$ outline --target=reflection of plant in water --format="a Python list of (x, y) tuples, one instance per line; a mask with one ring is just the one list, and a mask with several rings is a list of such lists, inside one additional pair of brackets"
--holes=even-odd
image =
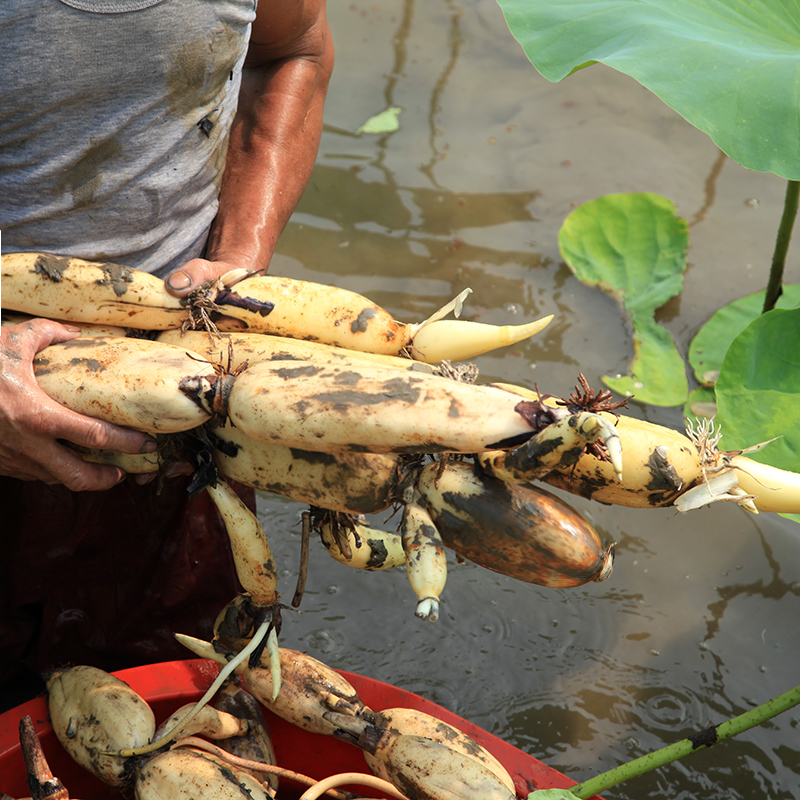
[(715, 204), (717, 189), (717, 182), (722, 172), (723, 167), (727, 159), (726, 154), (720, 150), (704, 182), (704, 201), (702, 206), (697, 210), (688, 223), (688, 228), (691, 229), (705, 220), (709, 210)]
[(434, 186), (440, 186), (434, 175), (434, 168), (438, 161), (445, 157), (446, 153), (437, 147), (436, 141), (440, 133), (437, 129), (436, 122), (436, 116), (440, 108), (440, 101), (458, 59), (460, 46), (463, 41), (460, 28), (460, 22), (461, 12), (451, 0), (445, 0), (450, 11), (451, 21), (448, 37), (449, 49), (449, 58), (444, 68), (434, 84), (429, 103), (429, 140), (432, 153), (430, 161), (421, 167), (421, 171), (428, 176)]
[[(458, 60), (460, 48), (463, 41), (460, 26), (461, 10), (456, 7), (452, 0), (445, 0), (450, 16), (446, 50), (449, 56), (441, 72), (433, 84), (428, 103), (428, 121), (431, 156), (428, 162), (421, 167), (420, 171), (428, 177), (433, 186), (440, 187), (434, 175), (434, 166), (447, 154), (437, 146), (437, 139), (440, 135), (436, 123), (436, 118), (441, 106), (441, 98)], [(388, 71), (383, 94), (387, 109), (398, 107), (396, 91), (405, 72), (408, 61), (408, 42), (413, 28), (415, 0), (405, 0), (401, 17), (395, 33), (392, 38), (394, 57), (392, 68)], [(385, 172), (387, 182), (391, 185), (394, 177), (384, 163), (386, 152), (391, 131), (379, 136), (377, 157), (371, 164)]]
[(720, 599), (707, 607), (712, 617), (707, 620), (707, 634), (703, 641), (708, 643), (719, 631), (721, 622), (730, 604), (737, 599), (741, 597), (747, 598), (758, 597), (768, 600), (780, 601), (790, 595), (800, 597), (800, 585), (796, 580), (788, 581), (782, 577), (780, 564), (763, 534), (757, 530), (761, 542), (765, 558), (772, 572), (772, 580), (768, 583), (761, 579), (748, 584), (733, 584), (715, 587)]
[[(315, 168), (313, 190), (306, 193), (282, 239), (282, 250), (312, 264), (325, 252), (327, 268), (339, 274), (364, 276), (365, 265), (376, 274), (407, 281), (409, 275), (424, 276), (434, 273), (437, 280), (449, 282), (420, 299), (439, 308), (441, 296), (452, 296), (452, 284), (463, 284), (464, 278), (458, 275), (459, 268), (479, 263), (498, 268), (510, 262), (538, 267), (538, 255), (529, 251), (510, 250), (464, 242), (453, 235), (454, 229), (488, 229), (534, 222), (529, 208), (537, 196), (536, 192), (493, 192), (455, 193), (439, 188), (398, 186), (396, 182), (366, 181), (358, 171), (321, 164)], [(497, 281), (500, 286), (509, 280), (497, 269)], [(330, 220), (333, 224), (315, 224), (315, 220)], [(517, 282), (510, 292), (519, 295)], [(374, 300), (382, 302), (379, 288)], [(309, 237), (309, 228), (313, 228), (313, 237)]]
[[(463, 41), (460, 26), (461, 10), (450, 0), (444, 0), (449, 11), (450, 21), (447, 38), (447, 48), (448, 58), (441, 72), (433, 84), (428, 105), (429, 142), (431, 153), (430, 160), (419, 169), (429, 178), (433, 186), (440, 187), (434, 175), (434, 166), (447, 154), (437, 146), (437, 139), (440, 135), (436, 123), (436, 118), (441, 106), (441, 98), (458, 60), (460, 48)], [(408, 40), (411, 34), (413, 24), (415, 0), (404, 0), (402, 15), (395, 34), (392, 38), (394, 46), (394, 64), (387, 76), (383, 95), (388, 108), (397, 106), (395, 91), (405, 70), (408, 59)], [(382, 169), (389, 133), (380, 143), (378, 155), (374, 165)], [(385, 170), (387, 178), (390, 182), (392, 177), (389, 171)]]
[[(534, 286), (524, 286), (523, 274), (529, 268), (548, 264), (526, 235), (518, 235), (537, 221), (531, 211), (539, 191), (455, 192), (439, 184), (436, 166), (449, 155), (441, 119), (444, 100), (464, 46), (462, 12), (452, 0), (436, 3), (437, 24), (427, 57), (435, 64), (435, 73), (420, 78), (414, 60), (421, 24), (430, 25), (415, 0), (403, 0), (397, 4), (397, 20), (393, 20), (385, 67), (380, 70), (382, 103), (388, 108), (403, 106), (408, 94), (423, 111), (405, 125), (401, 114), (399, 131), (356, 137), (352, 130), (326, 125), (328, 151), (318, 163), (311, 183), (281, 239), (281, 254), (293, 256), (305, 264), (313, 264), (325, 253), (325, 269), (358, 282), (357, 288), (397, 314), (425, 316), (463, 288), (480, 284), (481, 292), (464, 312), (474, 314), (483, 308), (504, 308), (513, 302), (512, 312), (525, 316), (549, 313), (554, 301)], [(415, 169), (424, 177), (399, 178), (391, 163), (392, 151), (412, 146), (419, 162)], [(370, 286), (371, 274), (382, 278)], [(346, 145), (337, 153), (337, 140)]]

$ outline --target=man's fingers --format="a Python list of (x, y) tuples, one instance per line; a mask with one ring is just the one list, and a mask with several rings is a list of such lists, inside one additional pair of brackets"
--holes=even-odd
[(77, 337), (80, 332), (80, 328), (50, 320), (38, 318), (3, 329), (3, 337), (8, 340), (8, 349), (24, 358), (30, 359), (37, 353), (51, 344), (68, 341)]
[(59, 437), (95, 450), (116, 450), (121, 453), (154, 453), (157, 447), (156, 440), (146, 434), (117, 426), (101, 420), (76, 414), (73, 418), (74, 422), (74, 435)]
[(57, 445), (58, 450), (54, 453), (50, 463), (51, 479), (44, 482), (64, 484), (70, 491), (101, 491), (111, 488), (120, 482), (126, 477), (126, 473), (117, 466), (100, 465), (84, 461), (78, 454), (71, 452), (68, 448)]
[(251, 275), (260, 274), (263, 270), (254, 269), (243, 263), (237, 263), (227, 260), (212, 261), (200, 258), (191, 260), (170, 275), (165, 282), (167, 290), (172, 294), (178, 297), (185, 297), (203, 284), (229, 275), (233, 285), (240, 280)]
[(221, 262), (214, 262), (203, 259), (193, 259), (171, 274), (165, 281), (166, 288), (172, 294), (178, 297), (185, 297), (205, 282), (217, 279), (223, 274), (233, 268), (232, 265), (228, 265)]
[(56, 437), (92, 449), (112, 450), (129, 454), (152, 453), (157, 449), (157, 442), (149, 435), (136, 431), (121, 427), (67, 410), (67, 414), (61, 418), (62, 426), (59, 432), (55, 433)]
[(81, 332), (79, 327), (68, 324), (60, 323), (53, 320), (43, 320), (39, 321), (44, 324), (40, 326), (41, 330), (40, 335), (43, 339), (47, 339), (46, 344), (40, 344), (40, 350), (51, 344), (66, 342), (76, 338)]
[(117, 467), (84, 462), (78, 454), (51, 440), (46, 439), (39, 442), (34, 451), (0, 452), (0, 471), (23, 481), (40, 481), (48, 485), (63, 484), (73, 491), (104, 490), (110, 488), (120, 482), (125, 476), (124, 471)]
[(115, 485), (124, 479), (126, 473), (119, 467), (88, 462), (58, 439), (93, 449), (105, 449), (128, 453), (153, 452), (158, 445), (150, 436), (78, 414), (60, 405), (45, 395), (45, 399), (38, 407), (37, 419), (46, 421), (40, 430), (30, 430), (16, 445), (19, 449), (6, 453), (8, 463), (2, 472), (26, 480), (39, 480), (48, 484), (64, 483), (71, 491), (103, 490)]

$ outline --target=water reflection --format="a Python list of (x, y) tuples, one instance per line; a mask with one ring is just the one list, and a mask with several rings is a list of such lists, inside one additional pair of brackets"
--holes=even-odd
[[(787, 581), (782, 575), (783, 570), (781, 564), (775, 557), (772, 549), (763, 534), (759, 531), (758, 536), (764, 555), (772, 574), (772, 580), (767, 583), (764, 577), (747, 584), (735, 584), (716, 587), (720, 600), (708, 606), (711, 617), (707, 622), (707, 635), (705, 641), (712, 639), (719, 632), (721, 622), (729, 607), (737, 600), (741, 598), (759, 598), (780, 601), (789, 596), (800, 597), (800, 584), (792, 574), (792, 581)], [(762, 640), (767, 629), (762, 630)]]
[(704, 221), (709, 211), (716, 201), (717, 187), (722, 170), (728, 158), (726, 154), (720, 150), (716, 160), (714, 162), (704, 183), (704, 200), (702, 205), (692, 216), (688, 223), (690, 229)]
[[(527, 345), (479, 358), (482, 379), (512, 381), (567, 395), (581, 370), (598, 387), (600, 375), (626, 369), (633, 348), (626, 322), (614, 300), (577, 282), (560, 257), (556, 233), (573, 205), (611, 191), (657, 191), (673, 200), (692, 224), (692, 249), (685, 296), (660, 314), (681, 346), (720, 303), (750, 291), (742, 264), (759, 261), (754, 243), (763, 237), (768, 261), (783, 193), (752, 173), (744, 173), (651, 96), (618, 75), (592, 67), (553, 87), (537, 77), (510, 40), (494, 0), (383, 1), (329, 5), (338, 58), (319, 163), (298, 212), (280, 242), (277, 271), (352, 288), (374, 299), (402, 320), (420, 320), (467, 285), (475, 290), (464, 309), (466, 318), (502, 323), (556, 313), (555, 322)], [(388, 680), (436, 700), (580, 780), (726, 719), (798, 684), (800, 653), (800, 553), (795, 525), (770, 515), (750, 518), (737, 509), (720, 507), (690, 515), (612, 508), (572, 498), (568, 500), (619, 545), (614, 573), (607, 583), (566, 591), (523, 585), (451, 557), (440, 622), (428, 626), (413, 617), (414, 598), (404, 572), (360, 573), (332, 561), (318, 543), (312, 543), (309, 587), (299, 615), (286, 612), (283, 640), (337, 666)], [(609, 798), (800, 799), (800, 711), (605, 794)], [(286, 570), (280, 589), (291, 597), (298, 555), (297, 504), (263, 495), (262, 502), (276, 559)], [(354, 136), (358, 124), (387, 106), (403, 106), (399, 131), (383, 137)], [(681, 409), (644, 409), (633, 403), (631, 413), (679, 428)], [(756, 194), (762, 202), (757, 211), (743, 204)]]
[[(441, 71), (433, 81), (428, 102), (428, 143), (430, 150), (428, 161), (420, 166), (420, 172), (427, 176), (433, 186), (439, 186), (434, 174), (436, 163), (447, 155), (446, 148), (438, 146), (437, 139), (441, 134), (436, 125), (437, 114), (441, 111), (442, 97), (448, 85), (448, 80), (456, 65), (462, 40), (460, 20), (463, 11), (450, 0), (445, 0), (444, 6), (449, 19), (443, 50), (447, 55), (447, 59)], [(396, 90), (405, 73), (409, 57), (409, 40), (412, 34), (415, 11), (415, 0), (405, 0), (396, 30), (391, 39), (394, 57), (392, 67), (385, 76), (384, 97), (387, 108), (397, 106)], [(383, 164), (390, 133), (380, 137), (378, 155), (373, 163), (380, 169), (385, 169), (387, 184), (392, 182), (391, 171), (384, 168)]]
[[(537, 196), (537, 191), (521, 192), (456, 193), (437, 188), (400, 186), (384, 182), (365, 180), (360, 170), (323, 164), (316, 166), (311, 184), (281, 240), (281, 252), (312, 266), (322, 252), (327, 253), (324, 271), (369, 278), (372, 274), (392, 277), (436, 274), (437, 278), (453, 282), (459, 279), (459, 267), (474, 263), (504, 267), (508, 262), (533, 267), (541, 265), (541, 257), (526, 239), (534, 237), (531, 228), (536, 221), (529, 208)], [(524, 249), (519, 248), (520, 243), (529, 245)]]

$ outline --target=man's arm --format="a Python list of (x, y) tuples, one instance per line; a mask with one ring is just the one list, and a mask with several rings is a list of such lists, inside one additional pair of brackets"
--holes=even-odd
[(211, 230), (205, 259), (193, 259), (169, 278), (166, 285), (175, 295), (184, 296), (201, 283), (237, 267), (266, 272), (281, 233), (308, 183), (315, 161), (322, 130), (323, 106), (333, 65), (333, 46), (323, 0), (273, 0), (260, 3), (244, 68), (237, 113), (232, 127), (218, 213)]
[[(176, 294), (184, 295), (197, 285), (237, 267), (266, 271), (277, 240), (310, 178), (321, 134), (323, 105), (333, 62), (333, 51), (323, 0), (264, 0), (254, 24), (242, 83), (239, 106), (232, 129), (218, 212), (209, 241), (208, 260), (194, 259), (177, 272)], [(62, 439), (89, 447), (136, 453), (156, 447), (152, 437), (75, 413), (50, 399), (37, 385), (31, 364), (36, 353), (51, 343), (73, 339), (78, 333), (50, 320), (39, 320), (4, 328), (0, 334), (0, 475), (64, 485), (73, 490), (101, 490), (111, 487), (126, 476), (119, 468), (88, 463), (58, 441)]]

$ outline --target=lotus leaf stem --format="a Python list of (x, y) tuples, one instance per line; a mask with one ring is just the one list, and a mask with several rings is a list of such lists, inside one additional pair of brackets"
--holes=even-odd
[(800, 181), (789, 180), (787, 186), (783, 213), (779, 227), (766, 292), (764, 305), (762, 313), (772, 310), (781, 294), (785, 262), (798, 209), (798, 202), (800, 198)]
[(690, 754), (709, 747), (716, 743), (735, 736), (772, 718), (800, 704), (800, 685), (776, 697), (757, 707), (719, 725), (713, 725), (687, 738), (633, 760), (571, 787), (570, 791), (577, 799), (586, 800), (624, 781), (638, 776)]

